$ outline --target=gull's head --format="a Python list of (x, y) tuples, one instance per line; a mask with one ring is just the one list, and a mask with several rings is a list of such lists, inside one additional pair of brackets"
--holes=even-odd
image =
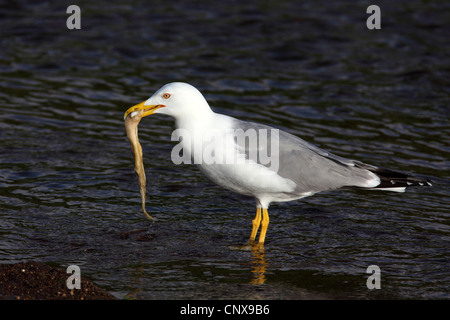
[(180, 82), (175, 82), (164, 85), (147, 100), (130, 108), (125, 112), (124, 119), (128, 116), (134, 117), (136, 115), (140, 114), (144, 117), (156, 113), (169, 115), (177, 119), (188, 116), (197, 116), (205, 112), (212, 112), (207, 102), (201, 93), (196, 88), (189, 84)]

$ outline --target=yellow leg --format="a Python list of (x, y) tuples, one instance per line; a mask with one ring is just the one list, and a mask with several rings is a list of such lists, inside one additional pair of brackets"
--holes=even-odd
[(250, 241), (254, 241), (258, 230), (261, 222), (261, 208), (258, 207), (256, 213), (255, 219), (253, 220), (252, 221), (252, 230), (250, 238)]
[(267, 230), (269, 223), (269, 218), (268, 211), (267, 209), (263, 209), (263, 215), (261, 223), (261, 229), (259, 241), (259, 244), (263, 244), (264, 243)]

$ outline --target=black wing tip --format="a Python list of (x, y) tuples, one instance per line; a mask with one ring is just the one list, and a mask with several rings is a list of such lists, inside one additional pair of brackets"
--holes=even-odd
[(405, 187), (414, 186), (432, 186), (432, 182), (430, 180), (426, 179), (419, 179), (415, 178), (413, 179), (408, 179), (407, 178)]
[(379, 185), (374, 188), (388, 188), (403, 187), (426, 186), (432, 186), (432, 182), (428, 179), (424, 179), (389, 170), (379, 168), (375, 170), (370, 170), (379, 177), (381, 181)]

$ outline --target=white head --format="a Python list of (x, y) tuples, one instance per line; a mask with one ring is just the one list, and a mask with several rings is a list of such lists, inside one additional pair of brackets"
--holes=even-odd
[(199, 117), (212, 112), (206, 100), (200, 92), (196, 88), (189, 84), (180, 82), (175, 82), (164, 85), (147, 100), (139, 104), (128, 109), (125, 114), (124, 118), (138, 110), (143, 110), (144, 112), (143, 117), (155, 113), (165, 114), (173, 117), (177, 120), (180, 120), (184, 118)]

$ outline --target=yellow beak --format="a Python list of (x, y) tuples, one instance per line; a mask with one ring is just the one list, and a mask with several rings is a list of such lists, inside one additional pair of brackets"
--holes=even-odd
[(124, 115), (124, 119), (126, 119), (129, 114), (135, 111), (141, 110), (145, 111), (144, 112), (142, 116), (143, 117), (153, 114), (156, 110), (160, 108), (165, 107), (165, 105), (144, 105), (145, 101), (143, 102), (138, 104), (130, 108), (126, 111)]

